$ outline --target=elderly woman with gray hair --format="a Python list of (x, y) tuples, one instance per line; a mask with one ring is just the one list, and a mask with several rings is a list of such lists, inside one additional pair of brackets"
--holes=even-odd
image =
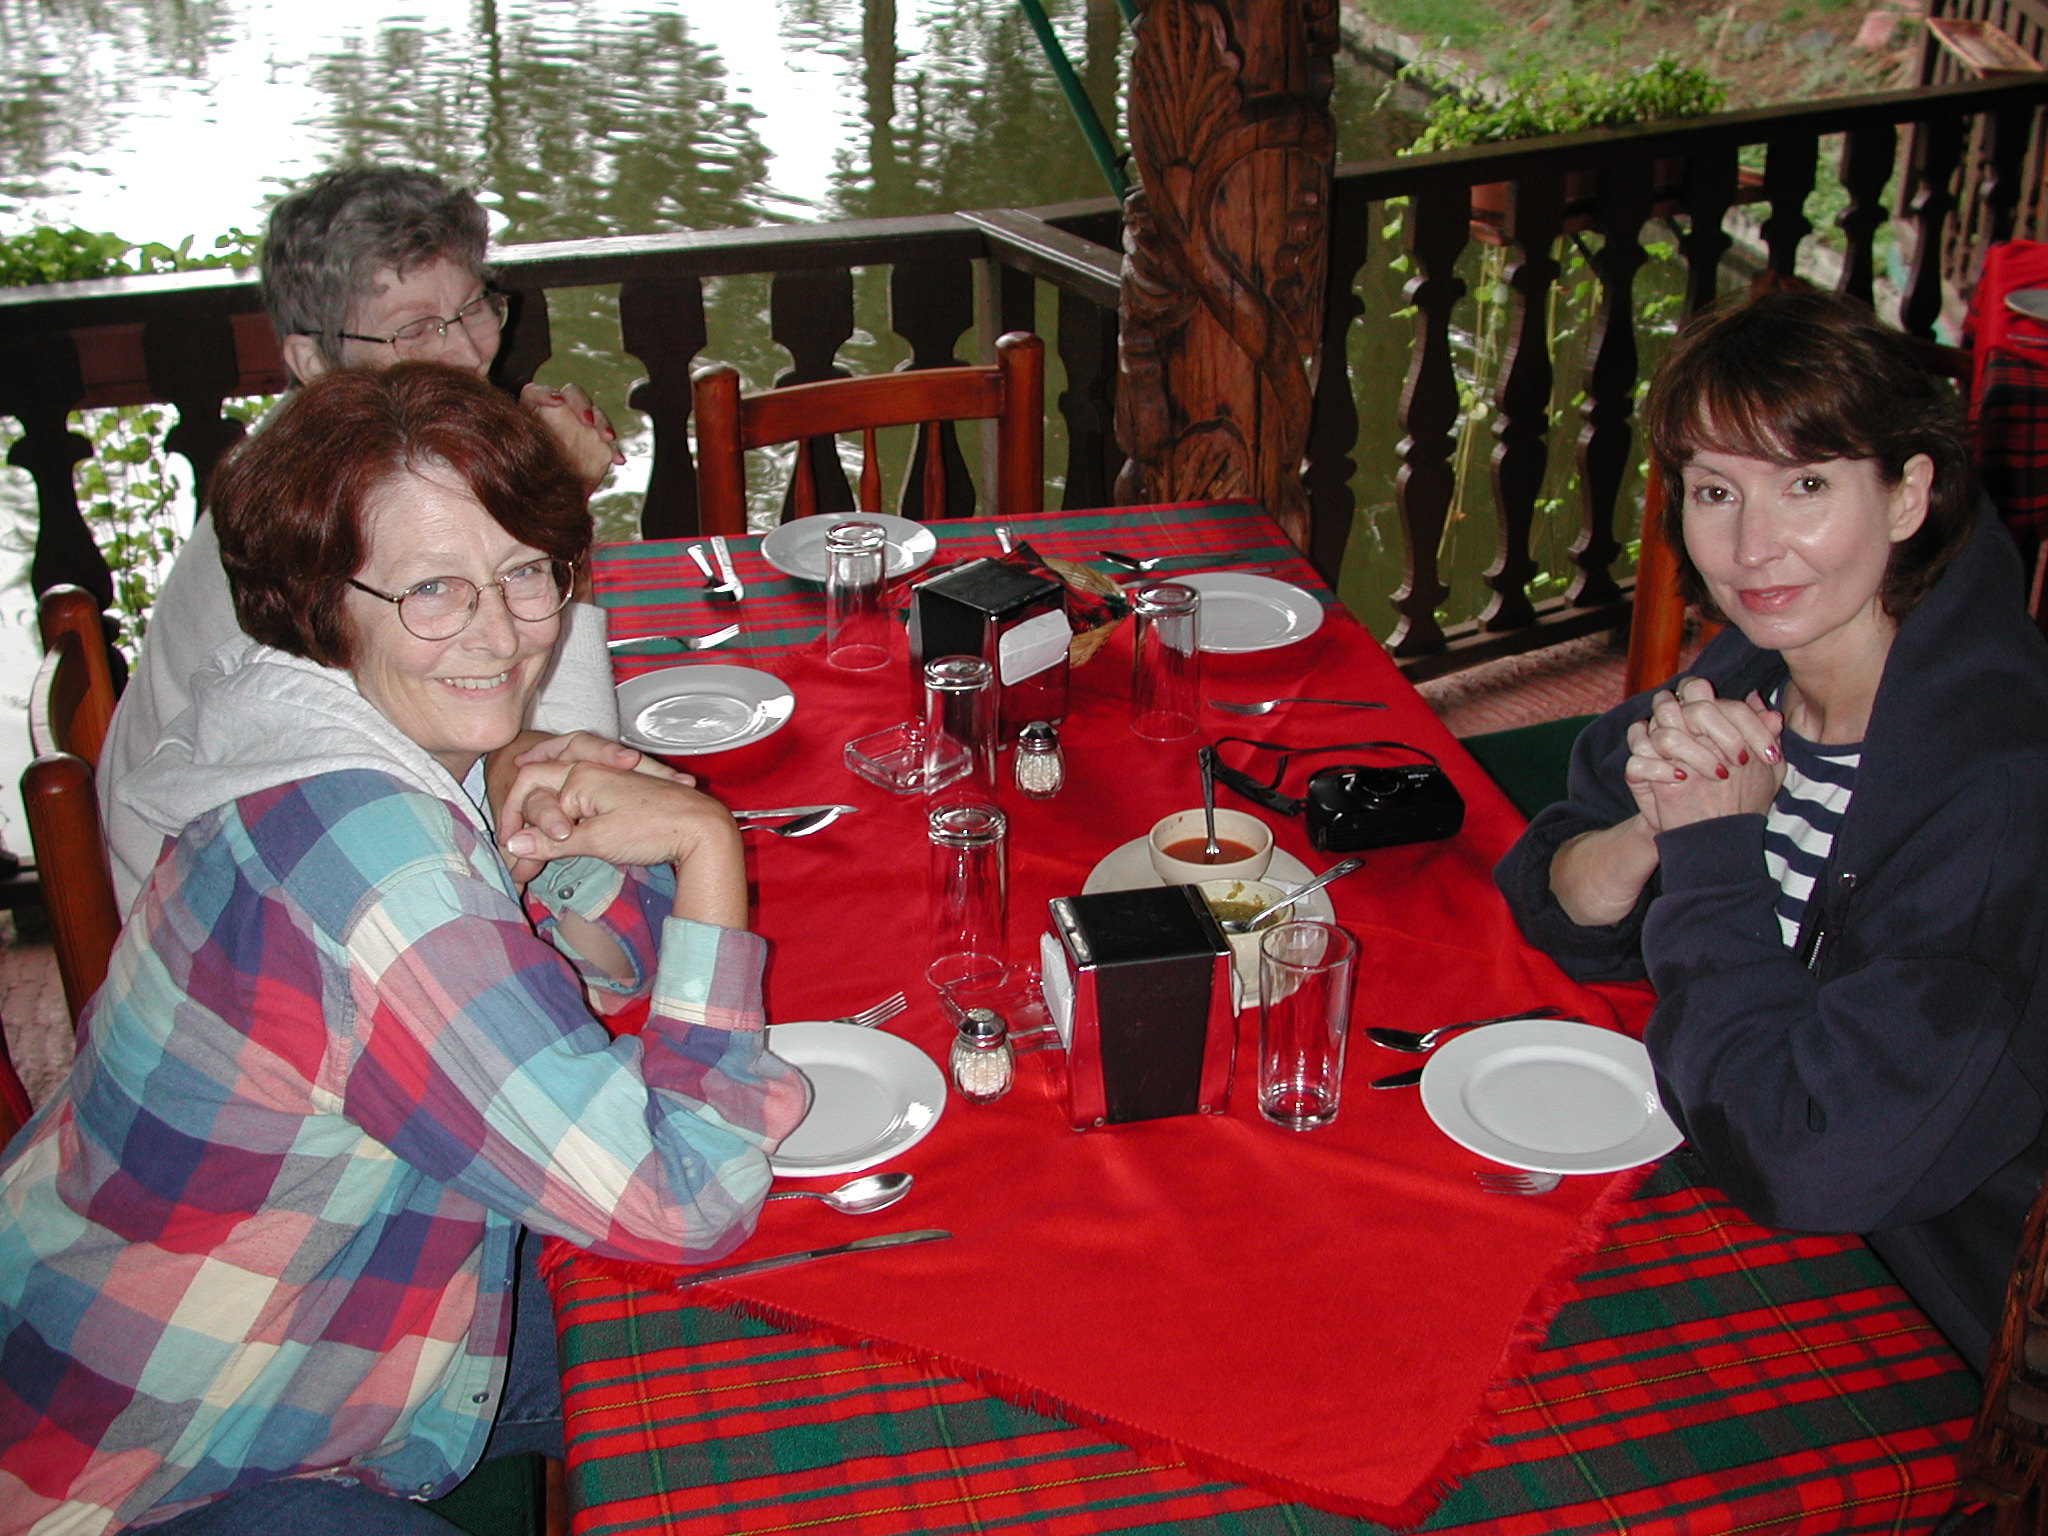
[[(402, 361), (434, 361), (484, 376), (498, 352), (506, 300), (488, 287), (486, 214), (473, 195), (427, 173), (402, 168), (356, 167), (322, 174), (275, 205), (261, 256), (264, 298), (288, 368), (300, 385), (340, 368), (380, 369)], [(154, 752), (167, 727), (191, 702), (192, 678), (215, 648), (239, 635), (211, 521), (203, 516), (176, 558), (159, 596), (138, 666), (115, 714), (96, 777), (118, 899), (125, 911), (162, 853), (162, 839), (120, 801), (119, 785)], [(602, 614), (588, 599), (585, 587), (566, 612), (563, 644), (534, 704), (533, 727), (552, 736), (579, 731), (609, 741), (619, 734)], [(620, 459), (609, 424), (581, 389), (529, 384), (519, 396), (557, 443), (587, 496)], [(581, 750), (613, 753), (623, 767), (636, 756), (623, 748), (604, 749), (586, 739)]]

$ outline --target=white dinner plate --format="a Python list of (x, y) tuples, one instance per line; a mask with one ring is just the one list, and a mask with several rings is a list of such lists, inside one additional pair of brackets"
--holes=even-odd
[(921, 1140), (937, 1122), (944, 1107), (946, 1080), (933, 1061), (920, 1049), (898, 1035), (836, 1022), (793, 1022), (768, 1029), (768, 1049), (800, 1070), (812, 1085), (813, 1099), (809, 1112), (769, 1161), (776, 1175), (805, 1177), (855, 1172), (875, 1165)]
[(623, 740), (634, 747), (668, 755), (689, 755), (721, 751), (764, 738), (785, 724), (794, 711), (794, 694), (782, 680), (755, 668), (723, 664), (701, 664), (664, 668), (637, 676), (616, 685)]
[(1199, 649), (1212, 654), (1237, 654), (1258, 652), (1289, 645), (1312, 634), (1323, 622), (1323, 607), (1310, 592), (1296, 585), (1269, 576), (1233, 571), (1175, 574), (1168, 579), (1200, 592)]
[(2048, 288), (2037, 288), (2019, 289), (2008, 293), (2005, 302), (2009, 309), (2034, 320), (2048, 323)]
[(830, 527), (856, 521), (881, 526), (886, 530), (886, 574), (893, 577), (918, 569), (932, 559), (937, 545), (934, 533), (923, 524), (893, 515), (862, 513), (827, 513), (793, 519), (781, 524), (764, 536), (758, 551), (772, 566), (792, 577), (822, 583), (826, 580), (825, 540)]
[[(1082, 894), (1089, 894), (1164, 885), (1150, 861), (1146, 837), (1140, 837), (1121, 845), (1096, 864), (1083, 883)], [(1312, 878), (1313, 873), (1298, 859), (1276, 846), (1264, 879), (1292, 890)], [(1334, 922), (1335, 914), (1326, 889), (1312, 893), (1289, 908), (1289, 915)]]
[(1638, 1040), (1571, 1020), (1524, 1019), (1472, 1030), (1439, 1047), (1425, 1065), (1421, 1081), (1422, 1104), (1440, 1129), (1465, 1148), (1507, 1166), (1543, 1173), (1590, 1174), (1614, 1172), (1656, 1159), (1676, 1147), (1683, 1138), (1660, 1104), (1648, 1052)]

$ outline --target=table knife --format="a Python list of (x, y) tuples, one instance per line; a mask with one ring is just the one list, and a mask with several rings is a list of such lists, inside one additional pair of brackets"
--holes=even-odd
[(1424, 1068), (1418, 1067), (1384, 1076), (1370, 1081), (1369, 1087), (1373, 1089), (1393, 1089), (1419, 1085)]
[(920, 1229), (871, 1236), (836, 1245), (800, 1251), (698, 1271), (675, 1281), (673, 1289), (682, 1290), (707, 1281), (720, 1280), (777, 1269), (821, 1258), (859, 1251), (922, 1243), (950, 1238), (952, 1233), (939, 1229)]
[(774, 808), (748, 809), (732, 809), (727, 812), (735, 821), (773, 819), (778, 820), (819, 813), (828, 810), (846, 814), (854, 813), (859, 808), (850, 804), (838, 803)]
[(713, 554), (722, 580), (728, 587), (732, 600), (736, 602), (744, 598), (745, 592), (743, 584), (738, 580), (725, 536), (713, 536), (710, 540)]

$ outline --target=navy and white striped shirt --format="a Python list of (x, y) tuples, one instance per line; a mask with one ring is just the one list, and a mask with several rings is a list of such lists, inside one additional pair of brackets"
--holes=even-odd
[(1775, 908), (1786, 947), (1796, 947), (1811, 892), (1829, 857), (1834, 840), (1852, 795), (1861, 752), (1860, 743), (1843, 746), (1819, 746), (1785, 729), (1779, 740), (1786, 762), (1786, 776), (1767, 813), (1764, 842), (1767, 871), (1780, 889)]

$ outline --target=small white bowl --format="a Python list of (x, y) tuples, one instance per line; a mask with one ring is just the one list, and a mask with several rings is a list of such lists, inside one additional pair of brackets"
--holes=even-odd
[(1204, 837), (1204, 812), (1199, 808), (1163, 817), (1148, 833), (1147, 849), (1154, 870), (1165, 884), (1194, 884), (1213, 879), (1259, 880), (1267, 871), (1273, 852), (1273, 832), (1263, 821), (1245, 812), (1220, 808), (1214, 813), (1218, 843), (1228, 842), (1251, 849), (1250, 855), (1215, 863), (1191, 862), (1168, 855), (1164, 850), (1191, 837), (1199, 843)]
[[(1224, 916), (1253, 916), (1285, 898), (1286, 891), (1278, 885), (1261, 880), (1203, 880), (1197, 887), (1220, 923)], [(1259, 975), (1259, 950), (1262, 934), (1255, 932), (1225, 935), (1232, 949), (1235, 969), (1247, 996), (1256, 999)], [(1252, 908), (1252, 912), (1240, 912), (1229, 908)], [(1216, 910), (1227, 903), (1226, 911)]]

